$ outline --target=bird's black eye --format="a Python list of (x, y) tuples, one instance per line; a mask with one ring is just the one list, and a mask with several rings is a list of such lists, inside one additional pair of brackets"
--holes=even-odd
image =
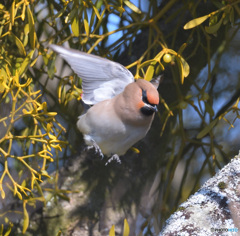
[(153, 114), (155, 112), (157, 112), (157, 106), (158, 105), (149, 103), (148, 99), (147, 98), (147, 94), (146, 90), (142, 89), (142, 100), (145, 104), (145, 106), (144, 106), (140, 109), (143, 114), (147, 116), (149, 116)]

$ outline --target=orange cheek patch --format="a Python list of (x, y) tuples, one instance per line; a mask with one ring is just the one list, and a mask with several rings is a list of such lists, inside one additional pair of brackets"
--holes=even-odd
[(145, 105), (143, 101), (140, 101), (137, 105), (138, 109), (142, 109), (140, 108), (144, 107), (144, 105)]
[(159, 103), (159, 96), (157, 96), (147, 93), (147, 98), (149, 103), (152, 104), (158, 105)]

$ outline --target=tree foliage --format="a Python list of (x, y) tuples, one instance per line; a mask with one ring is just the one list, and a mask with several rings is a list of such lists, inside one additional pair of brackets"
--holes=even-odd
[[(179, 1), (173, 0), (160, 2), (156, 1), (139, 1), (138, 5), (126, 0), (97, 1), (83, 0), (57, 0), (49, 1), (17, 0), (9, 1), (5, 0), (0, 5), (0, 121), (0, 190), (3, 204), (6, 200), (6, 195), (18, 200), (22, 206), (19, 211), (1, 207), (1, 233), (7, 235), (13, 226), (10, 215), (14, 212), (19, 214), (22, 220), (22, 233), (26, 232), (29, 225), (29, 209), (35, 206), (39, 201), (45, 204), (52, 199), (68, 199), (66, 194), (72, 191), (59, 188), (59, 166), (69, 156), (78, 151), (75, 143), (80, 141), (77, 136), (75, 124), (77, 117), (77, 103), (81, 97), (81, 80), (73, 74), (66, 76), (64, 70), (68, 65), (59, 66), (54, 53), (47, 49), (50, 43), (67, 44), (73, 48), (121, 62), (134, 73), (136, 79), (143, 78), (149, 80), (161, 73), (166, 75), (160, 90), (161, 110), (156, 119), (146, 150), (140, 149), (141, 160), (136, 159), (136, 154), (130, 153), (133, 158), (116, 169), (110, 166), (108, 170), (102, 197), (108, 189), (112, 190), (120, 178), (127, 182), (129, 177), (127, 196), (121, 204), (141, 203), (140, 194), (143, 190), (142, 177), (147, 179), (146, 183), (150, 186), (159, 178), (155, 187), (157, 199), (151, 207), (152, 214), (146, 218), (143, 227), (152, 233), (152, 220), (157, 221), (160, 228), (164, 221), (177, 206), (198, 188), (202, 177), (206, 172), (212, 174), (229, 160), (229, 154), (219, 142), (218, 135), (224, 121), (232, 128), (239, 117), (239, 90), (236, 82), (235, 92), (226, 104), (217, 111), (213, 104), (222, 95), (222, 91), (216, 88), (216, 80), (220, 66), (220, 62), (239, 30), (239, 0), (215, 1), (194, 1), (187, 0)], [(184, 162), (181, 179), (177, 189), (173, 189), (177, 168)], [(92, 175), (88, 184), (88, 189), (98, 189), (92, 184), (99, 180), (100, 176)], [(191, 111), (196, 122), (190, 128), (187, 124)], [(205, 78), (199, 80), (199, 72), (207, 66)], [(83, 179), (89, 167), (82, 166)], [(50, 188), (41, 184), (44, 180), (50, 182)], [(121, 174), (115, 173), (120, 168)], [(191, 182), (186, 178), (191, 176)]]

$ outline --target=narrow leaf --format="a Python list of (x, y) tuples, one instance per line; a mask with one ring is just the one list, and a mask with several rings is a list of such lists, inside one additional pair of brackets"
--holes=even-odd
[(22, 232), (24, 235), (29, 225), (29, 217), (26, 207), (26, 201), (24, 201), (23, 204), (23, 227)]
[(101, 17), (98, 10), (95, 6), (92, 6), (95, 13), (98, 19), (100, 20)]
[(73, 34), (74, 34), (74, 36), (78, 37), (80, 32), (79, 31), (79, 20), (77, 15), (75, 16), (74, 16), (71, 26)]
[(35, 51), (36, 50), (31, 50), (33, 51), (30, 51), (26, 58), (24, 60), (20, 68), (19, 69), (18, 74), (19, 72), (19, 77), (20, 77), (25, 73), (28, 68), (29, 64), (30, 66), (31, 60), (32, 58)]
[(109, 232), (109, 236), (115, 236), (115, 226), (113, 225), (110, 230)]
[(131, 150), (136, 153), (139, 154), (140, 153), (139, 149), (135, 148), (136, 147), (131, 147)]
[(13, 27), (14, 24), (15, 10), (15, 0), (14, 0), (11, 6), (10, 15), (10, 22)]
[(214, 25), (210, 26), (205, 26), (205, 31), (210, 34), (215, 34), (217, 32), (221, 25), (222, 24), (223, 18), (221, 18), (219, 22)]
[(180, 77), (181, 84), (185, 83), (184, 82), (184, 79), (183, 66), (181, 59), (178, 57), (176, 57), (177, 64), (179, 69)]
[(177, 53), (181, 55), (186, 47), (187, 45), (187, 43), (183, 43), (178, 51), (179, 52)]
[(124, 219), (124, 223), (123, 236), (129, 236), (130, 231), (129, 226), (129, 225), (126, 219)]
[(197, 18), (194, 19), (185, 24), (183, 28), (186, 30), (189, 29), (193, 28), (199, 25), (205, 21), (210, 17), (210, 15), (207, 15)]
[(148, 81), (152, 81), (151, 80), (154, 74), (155, 68), (154, 68), (157, 62), (156, 60), (149, 65), (144, 79)]
[(197, 139), (201, 139), (202, 138), (213, 129), (213, 127), (217, 124), (218, 120), (219, 119), (216, 119), (214, 120), (208, 125), (197, 135)]
[(10, 223), (8, 226), (8, 227), (4, 235), (5, 236), (9, 236), (11, 232), (12, 226), (14, 226)]
[(12, 33), (10, 33), (9, 37), (13, 40), (11, 41), (15, 41), (14, 42), (18, 48), (19, 49), (19, 53), (24, 56), (26, 55), (26, 52), (24, 46), (18, 37), (17, 37)]
[(31, 11), (29, 5), (27, 8), (27, 12), (29, 27), (29, 28), (30, 44), (32, 49), (35, 49), (36, 41), (36, 36), (34, 23), (34, 19)]
[(134, 4), (127, 0), (125, 0), (124, 3), (134, 12), (138, 14), (141, 14), (142, 13), (140, 9), (135, 6)]
[(186, 77), (188, 76), (190, 72), (190, 68), (188, 64), (183, 57), (181, 57), (181, 61), (183, 66), (183, 76)]
[(84, 26), (86, 33), (87, 36), (89, 36), (89, 25), (87, 20), (85, 18), (84, 20)]

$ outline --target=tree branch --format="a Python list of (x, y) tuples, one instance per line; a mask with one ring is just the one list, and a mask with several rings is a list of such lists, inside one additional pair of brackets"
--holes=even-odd
[(240, 230), (240, 203), (239, 199), (240, 193), (240, 154), (239, 154), (217, 174), (206, 182), (201, 188), (200, 190), (190, 197), (187, 201), (180, 205), (179, 209), (167, 220), (165, 226), (159, 235), (183, 235), (180, 233), (187, 233), (190, 235), (213, 235), (225, 235), (225, 233), (233, 232), (237, 235), (238, 230)]

